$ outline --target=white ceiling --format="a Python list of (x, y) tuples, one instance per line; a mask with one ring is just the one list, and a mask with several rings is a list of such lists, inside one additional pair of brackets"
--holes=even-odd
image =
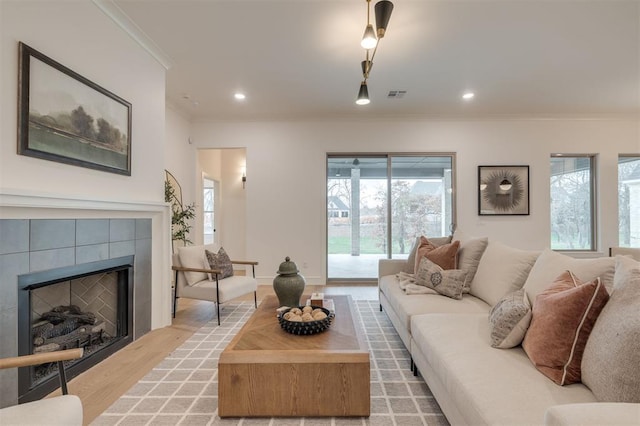
[[(522, 0), (393, 0), (395, 6), (385, 38), (381, 42), (368, 83), (372, 103), (363, 107), (354, 103), (362, 76), (360, 66), (365, 51), (358, 45), (366, 22), (366, 0), (112, 0), (143, 31), (172, 62), (167, 74), (167, 100), (195, 120), (324, 119), (347, 119), (431, 117), (469, 118), (478, 117), (595, 117), (640, 116), (640, 1)], [(389, 90), (407, 90), (403, 99), (387, 99)], [(469, 89), (477, 94), (471, 102), (462, 101), (461, 95)], [(248, 98), (241, 103), (232, 98), (235, 91), (244, 91)]]

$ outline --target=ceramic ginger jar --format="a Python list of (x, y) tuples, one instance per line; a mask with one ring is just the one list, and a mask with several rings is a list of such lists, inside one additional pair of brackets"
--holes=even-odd
[(287, 255), (284, 262), (280, 264), (278, 274), (273, 281), (273, 287), (279, 301), (280, 306), (295, 307), (300, 306), (300, 298), (303, 294), (306, 282), (303, 276), (299, 274), (299, 271), (295, 263), (294, 264)]

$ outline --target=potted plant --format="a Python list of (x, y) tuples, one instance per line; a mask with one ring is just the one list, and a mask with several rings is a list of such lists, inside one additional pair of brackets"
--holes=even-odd
[(195, 203), (183, 206), (181, 198), (181, 191), (177, 194), (176, 189), (169, 178), (169, 175), (178, 186), (177, 182), (169, 172), (167, 172), (167, 178), (165, 181), (165, 201), (171, 204), (172, 215), (171, 219), (172, 227), (172, 241), (181, 241), (183, 245), (193, 244), (189, 237), (189, 233), (192, 227), (189, 221), (195, 218)]

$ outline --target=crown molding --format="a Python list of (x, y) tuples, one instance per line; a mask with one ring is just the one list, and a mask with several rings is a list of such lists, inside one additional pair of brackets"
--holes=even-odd
[(113, 0), (92, 0), (95, 5), (106, 15), (110, 18), (126, 33), (146, 51), (159, 63), (167, 70), (172, 66), (172, 62), (169, 56), (148, 36), (144, 32)]

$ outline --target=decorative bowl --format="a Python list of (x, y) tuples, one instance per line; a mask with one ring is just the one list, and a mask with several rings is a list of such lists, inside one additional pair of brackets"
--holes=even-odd
[[(284, 315), (293, 308), (286, 309), (278, 315), (278, 318), (281, 328), (287, 332), (297, 335), (310, 335), (319, 333), (327, 330), (329, 327), (334, 316), (328, 309), (321, 307), (312, 305), (312, 309), (320, 309), (328, 316), (321, 320), (317, 320), (304, 322), (294, 321), (290, 321), (284, 318)], [(299, 306), (298, 309), (304, 308), (304, 306)]]

